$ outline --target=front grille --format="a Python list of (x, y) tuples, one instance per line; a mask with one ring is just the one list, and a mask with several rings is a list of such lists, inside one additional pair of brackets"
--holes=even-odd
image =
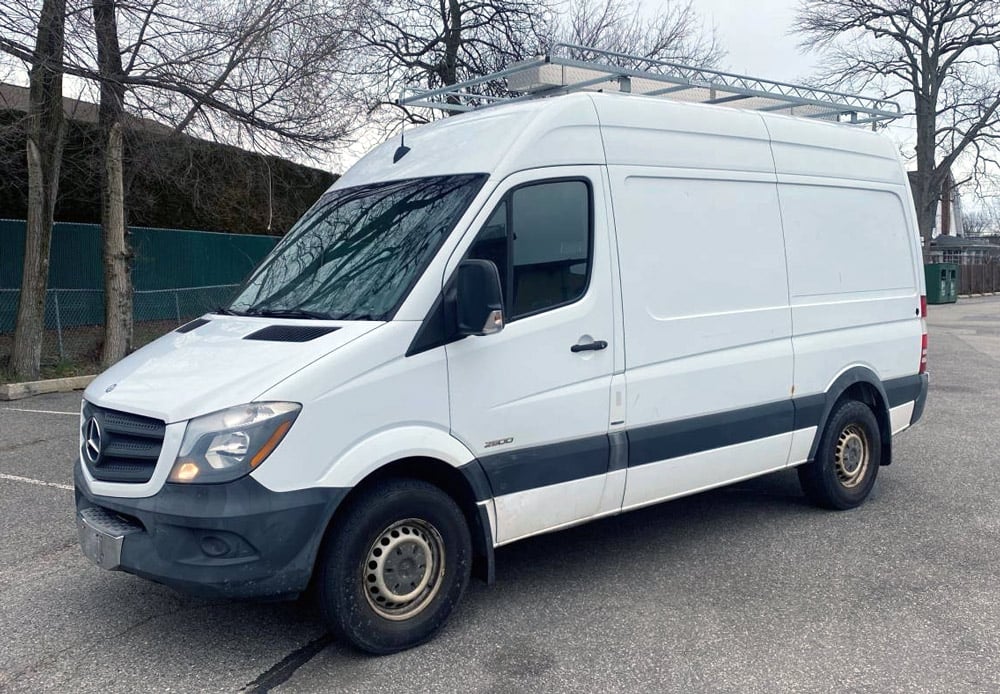
[[(165, 422), (156, 419), (98, 407), (86, 402), (83, 409), (81, 458), (92, 476), (98, 480), (110, 482), (137, 483), (148, 482), (154, 472), (162, 445), (165, 432)], [(93, 445), (88, 451), (88, 438), (94, 439), (89, 431), (91, 419), (96, 421), (100, 434), (100, 452), (95, 463)]]

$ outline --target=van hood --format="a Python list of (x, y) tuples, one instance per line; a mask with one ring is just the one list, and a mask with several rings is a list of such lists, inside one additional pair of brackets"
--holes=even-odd
[[(96, 378), (85, 391), (84, 398), (95, 405), (157, 418), (170, 424), (254, 400), (278, 383), (307, 365), (380, 326), (382, 322), (293, 320), (219, 315), (211, 314), (202, 317), (208, 322), (187, 332), (171, 332), (122, 360)], [(332, 328), (332, 332), (304, 341), (246, 339), (249, 335), (269, 326), (290, 326), (306, 328)]]

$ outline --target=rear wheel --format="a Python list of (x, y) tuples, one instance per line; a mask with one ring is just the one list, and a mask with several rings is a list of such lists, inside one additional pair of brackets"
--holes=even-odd
[(839, 404), (831, 414), (817, 450), (816, 461), (798, 467), (800, 483), (805, 494), (813, 503), (826, 508), (841, 510), (853, 508), (864, 502), (874, 486), (881, 460), (881, 443), (879, 425), (872, 410), (864, 403), (852, 400), (847, 400)]
[(391, 479), (376, 484), (356, 498), (332, 527), (319, 560), (316, 589), (323, 615), (335, 635), (370, 653), (385, 654), (411, 648), (431, 638), (444, 624), (468, 584), (471, 562), (471, 539), (463, 513), (452, 498), (436, 486), (414, 479)]

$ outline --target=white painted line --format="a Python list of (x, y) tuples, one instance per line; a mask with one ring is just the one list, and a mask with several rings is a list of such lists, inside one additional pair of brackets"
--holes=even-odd
[(69, 491), (73, 491), (73, 486), (50, 482), (8, 474), (0, 473), (0, 480), (14, 481), (27, 483), (42, 486), (55, 488)]
[(79, 412), (70, 412), (56, 411), (32, 409), (16, 408), (4, 407), (6, 408), (0, 408), (0, 411), (9, 411), (35, 413), (51, 414), (75, 416), (79, 417)]

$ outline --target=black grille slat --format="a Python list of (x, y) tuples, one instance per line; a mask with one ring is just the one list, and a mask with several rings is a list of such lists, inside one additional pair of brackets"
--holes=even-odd
[(113, 433), (162, 440), (165, 433), (165, 424), (155, 419), (108, 410), (104, 410), (101, 425), (105, 430)]
[[(88, 403), (84, 403), (82, 432), (84, 440), (81, 456), (93, 478), (103, 481), (129, 483), (145, 483), (152, 477), (160, 454), (165, 433), (165, 422), (152, 418), (98, 407)], [(88, 458), (86, 449), (87, 429), (91, 416), (96, 420), (101, 430), (101, 454), (95, 464)]]
[(128, 439), (122, 439), (116, 438), (104, 446), (102, 456), (114, 458), (136, 458), (146, 460), (158, 460), (161, 447), (161, 442), (145, 441), (139, 441)]
[(249, 340), (288, 342), (307, 342), (338, 330), (339, 326), (280, 325), (270, 325), (247, 335), (242, 339)]
[(100, 473), (96, 473), (91, 469), (95, 478), (103, 481), (125, 483), (143, 483), (148, 482), (155, 466), (141, 465), (128, 461), (117, 462), (101, 460), (98, 469)]

